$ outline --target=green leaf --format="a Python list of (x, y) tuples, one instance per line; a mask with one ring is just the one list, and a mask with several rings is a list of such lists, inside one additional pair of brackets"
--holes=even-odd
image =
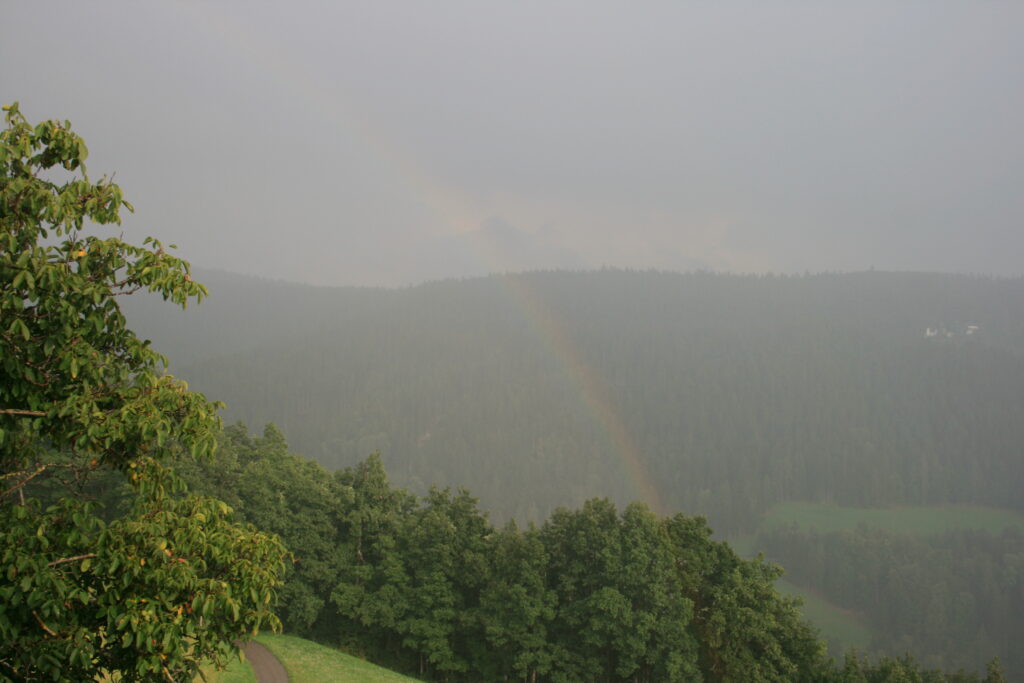
[[(86, 144), (65, 125), (49, 121), (32, 127), (13, 105), (0, 134), (0, 344), (0, 409), (47, 411), (30, 419), (0, 415), (0, 461), (8, 473), (42, 464), (72, 481), (104, 477), (102, 487), (117, 492), (120, 475), (140, 485), (130, 489), (130, 505), (105, 525), (78, 490), (59, 491), (48, 508), (29, 495), (45, 476), (27, 486), (25, 503), (0, 506), (0, 631), (0, 669), (34, 680), (122, 680), (162, 673), (153, 638), (161, 638), (173, 648), (187, 649), (170, 668), (176, 677), (230, 645), (247, 630), (225, 618), (200, 624), (203, 615), (222, 617), (226, 607), (245, 615), (256, 605), (223, 603), (225, 596), (244, 593), (243, 585), (255, 584), (261, 594), (280, 581), (283, 550), (277, 542), (232, 523), (213, 504), (167, 495), (179, 485), (162, 464), (179, 451), (208, 452), (219, 426), (215, 405), (161, 374), (166, 362), (127, 326), (116, 298), (146, 287), (181, 305), (203, 289), (179, 275), (189, 269), (185, 262), (149, 249), (134, 246), (114, 237), (88, 235), (94, 223), (119, 223), (121, 207), (132, 210), (119, 188), (107, 179), (91, 183), (80, 163), (88, 154)], [(50, 570), (54, 558), (75, 556), (87, 547), (99, 554)], [(253, 554), (271, 557), (267, 568), (248, 559)], [(258, 623), (273, 623), (271, 615), (262, 610)], [(70, 173), (52, 174), (45, 170), (62, 166)], [(164, 553), (170, 546), (181, 556), (173, 558)], [(178, 608), (190, 598), (195, 610)]]

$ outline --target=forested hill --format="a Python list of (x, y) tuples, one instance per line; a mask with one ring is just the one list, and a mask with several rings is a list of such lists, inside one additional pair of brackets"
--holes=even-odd
[(748, 528), (764, 508), (779, 500), (834, 501), (853, 505), (971, 503), (1022, 506), (1024, 419), (1024, 281), (948, 275), (873, 272), (779, 277), (602, 270), (595, 272), (541, 272), (435, 283), (399, 290), (310, 287), (214, 273), (195, 273), (212, 290), (210, 299), (181, 317), (136, 301), (125, 302), (130, 324), (171, 357), (171, 372), (229, 406), (224, 416), (257, 425), (273, 420), (289, 435), (295, 449), (331, 468), (350, 466), (377, 449), (396, 482), (420, 491), (431, 483), (466, 485), (497, 518), (542, 519), (557, 505), (577, 506), (592, 496), (608, 496), (621, 504), (657, 495), (665, 510), (707, 515), (719, 532)]

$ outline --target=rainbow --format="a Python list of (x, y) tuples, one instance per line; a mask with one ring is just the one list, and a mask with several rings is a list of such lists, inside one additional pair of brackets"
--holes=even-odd
[(610, 440), (615, 453), (624, 466), (635, 494), (659, 517), (667, 513), (643, 455), (632, 436), (611, 397), (605, 380), (592, 365), (585, 360), (564, 323), (530, 284), (529, 279), (520, 275), (505, 275), (500, 277), (510, 295), (546, 344), (560, 361), (588, 410), (596, 417)]
[[(435, 225), (449, 232), (466, 233), (477, 229), (486, 214), (460, 193), (444, 185), (437, 176), (426, 171), (427, 166), (406, 150), (371, 117), (355, 105), (339, 86), (304, 63), (300, 63), (267, 36), (256, 36), (232, 15), (212, 4), (197, 7), (183, 2), (174, 5), (198, 31), (219, 44), (228, 44), (234, 53), (247, 59), (266, 76), (275, 80), (284, 96), (324, 116), (324, 125), (344, 128), (349, 135), (364, 145), (381, 170), (397, 180), (427, 209)], [(531, 285), (527, 276), (499, 275), (507, 293), (563, 367), (588, 411), (596, 417), (608, 437), (614, 452), (625, 468), (636, 496), (659, 516), (667, 513), (643, 455), (611, 398), (605, 381), (594, 367), (585, 360), (564, 323)], [(486, 240), (471, 240), (477, 247), (480, 261), (490, 272), (503, 273), (501, 255), (494, 251), (487, 252)]]

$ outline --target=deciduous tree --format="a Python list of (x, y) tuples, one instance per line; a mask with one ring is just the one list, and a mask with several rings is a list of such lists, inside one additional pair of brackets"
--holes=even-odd
[[(277, 622), (271, 610), (286, 554), (277, 540), (231, 521), (230, 508), (216, 500), (179, 495), (176, 477), (161, 463), (176, 452), (209, 455), (217, 440), (216, 406), (163, 371), (167, 362), (127, 326), (118, 298), (145, 289), (179, 305), (206, 295), (205, 287), (191, 280), (188, 264), (149, 237), (139, 246), (97, 233), (97, 225), (119, 224), (121, 208), (132, 209), (110, 178), (92, 181), (85, 171), (86, 145), (65, 120), (30, 125), (16, 104), (5, 107), (7, 128), (0, 133), (0, 494), (0, 678), (88, 680), (106, 672), (127, 680), (156, 677), (190, 681), (202, 659), (224, 660), (236, 638)], [(83, 496), (87, 480), (102, 471), (119, 472), (132, 487), (133, 497), (128, 514), (112, 518)], [(38, 498), (44, 480), (61, 491), (59, 497)]]

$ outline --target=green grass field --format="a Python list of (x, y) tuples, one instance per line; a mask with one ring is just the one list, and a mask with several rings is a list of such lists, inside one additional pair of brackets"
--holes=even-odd
[[(861, 651), (867, 650), (873, 634), (860, 617), (797, 585), (783, 578), (776, 581), (776, 587), (782, 594), (799, 598), (804, 602), (800, 609), (806, 620), (820, 631), (820, 636), (828, 642), (830, 652), (834, 655), (839, 655), (850, 648), (856, 648)], [(728, 539), (728, 543), (739, 556), (751, 559), (757, 555), (756, 538), (752, 533)]]
[(321, 683), (325, 681), (336, 681), (344, 683), (381, 682), (399, 682), (408, 683), (416, 680), (401, 675), (325, 646), (295, 636), (267, 634), (256, 639), (275, 654), (285, 667), (292, 683)]
[[(775, 506), (766, 513), (760, 525), (761, 530), (796, 524), (803, 528), (826, 533), (841, 530), (851, 530), (863, 525), (880, 528), (892, 532), (919, 535), (929, 535), (964, 529), (981, 530), (998, 533), (1011, 526), (1024, 527), (1024, 514), (1012, 510), (975, 506), (928, 506), (880, 508), (853, 508), (827, 504), (800, 502), (786, 502)], [(833, 653), (853, 647), (863, 651), (870, 645), (871, 630), (856, 613), (845, 610), (791, 582), (781, 579), (776, 584), (780, 592), (802, 598), (804, 602), (802, 610), (807, 620), (817, 627)], [(754, 557), (757, 553), (756, 534), (729, 539), (730, 544), (742, 557)]]
[[(869, 647), (872, 637), (871, 629), (857, 614), (844, 609), (788, 580), (781, 578), (775, 584), (779, 592), (787, 596), (798, 597), (804, 602), (800, 609), (804, 618), (820, 631), (820, 636), (829, 644), (829, 651), (833, 656), (840, 656), (851, 647), (863, 652)], [(758, 553), (756, 534), (745, 534), (725, 539), (733, 550), (740, 556), (747, 559), (753, 559)], [(771, 523), (780, 523), (766, 517), (762, 522), (762, 528)], [(805, 504), (783, 504), (787, 506)]]
[[(204, 668), (203, 672), (208, 683), (255, 683), (256, 679), (251, 666), (247, 661), (240, 661), (234, 658), (224, 671), (218, 671), (210, 667)], [(195, 681), (202, 681), (198, 677)]]
[(776, 581), (776, 587), (781, 594), (802, 598), (803, 604), (800, 608), (806, 620), (819, 629), (821, 637), (827, 641), (833, 654), (838, 654), (852, 647), (864, 652), (870, 644), (872, 637), (871, 631), (859, 616), (847, 610), (843, 610), (832, 603), (784, 579)]
[(827, 504), (800, 502), (787, 502), (772, 507), (765, 515), (761, 528), (766, 529), (795, 523), (802, 527), (823, 532), (829, 532), (856, 528), (862, 524), (895, 532), (927, 535), (962, 529), (983, 530), (998, 534), (1011, 525), (1024, 528), (1024, 514), (1012, 510), (974, 506), (924, 506), (881, 508), (853, 508)]

